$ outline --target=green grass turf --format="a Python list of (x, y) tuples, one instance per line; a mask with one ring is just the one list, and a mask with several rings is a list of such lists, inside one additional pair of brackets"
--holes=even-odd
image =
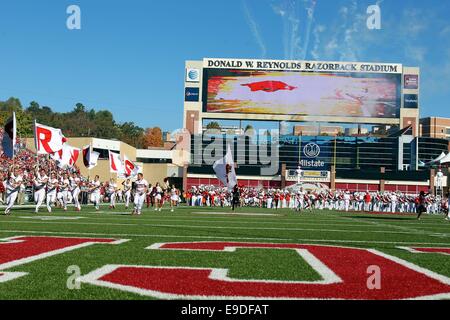
[[(268, 242), (276, 243), (325, 244), (377, 249), (443, 275), (450, 277), (450, 257), (439, 254), (415, 254), (396, 248), (396, 246), (450, 246), (450, 223), (443, 220), (442, 216), (424, 216), (420, 222), (413, 216), (387, 215), (376, 215), (357, 213), (340, 213), (332, 211), (319, 211), (299, 213), (287, 209), (273, 210), (254, 208), (239, 208), (238, 213), (262, 213), (267, 215), (227, 215), (209, 214), (215, 212), (231, 213), (230, 208), (199, 208), (179, 207), (172, 213), (167, 207), (161, 212), (145, 209), (142, 216), (132, 216), (121, 206), (111, 212), (104, 206), (98, 214), (90, 205), (81, 212), (55, 210), (51, 215), (43, 210), (37, 215), (32, 214), (33, 209), (15, 209), (11, 216), (0, 216), (0, 238), (29, 235), (114, 238), (132, 240), (119, 245), (107, 245), (97, 244), (4, 270), (8, 272), (28, 272), (26, 276), (0, 284), (0, 299), (152, 299), (135, 294), (81, 283), (81, 290), (68, 290), (66, 284), (68, 278), (67, 267), (73, 265), (79, 266), (82, 275), (108, 264), (154, 265), (228, 268), (230, 277), (244, 279), (299, 280), (307, 281), (320, 280), (319, 275), (300, 257), (293, 250), (255, 249), (238, 249), (234, 252), (202, 252), (167, 250), (143, 250), (154, 243), (167, 242), (212, 241)], [(41, 220), (50, 217), (82, 217), (75, 220)]]

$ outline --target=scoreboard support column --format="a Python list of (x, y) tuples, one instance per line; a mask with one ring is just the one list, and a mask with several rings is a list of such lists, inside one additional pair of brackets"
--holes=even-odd
[(335, 165), (333, 165), (331, 166), (330, 177), (330, 189), (333, 191), (335, 191), (336, 187), (336, 169)]
[(283, 163), (281, 165), (281, 189), (284, 189), (286, 186), (286, 165), (287, 164)]

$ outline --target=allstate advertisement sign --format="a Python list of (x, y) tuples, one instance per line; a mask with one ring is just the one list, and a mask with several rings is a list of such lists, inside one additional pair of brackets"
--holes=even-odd
[(305, 145), (302, 150), (302, 155), (299, 161), (299, 165), (302, 169), (304, 168), (321, 169), (325, 169), (327, 166), (325, 162), (326, 161), (321, 160), (320, 157), (321, 153), (321, 149), (319, 145), (315, 143), (312, 142)]

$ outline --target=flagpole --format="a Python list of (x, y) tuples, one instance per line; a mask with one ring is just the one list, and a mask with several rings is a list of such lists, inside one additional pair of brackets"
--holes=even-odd
[[(89, 162), (88, 167), (88, 183), (90, 179), (90, 173), (91, 167)], [(91, 155), (91, 151), (92, 143), (90, 143), (89, 146), (89, 155)], [(89, 161), (90, 163), (90, 158)]]
[(16, 134), (17, 136), (17, 124), (16, 119), (15, 112), (13, 112), (13, 135), (12, 152), (12, 157), (13, 169), (15, 166), (15, 148), (17, 141)]
[(36, 132), (36, 119), (34, 119), (34, 135), (35, 145), (36, 153), (35, 157), (36, 156), (37, 167), (39, 170), (39, 166), (38, 151), (38, 140)]

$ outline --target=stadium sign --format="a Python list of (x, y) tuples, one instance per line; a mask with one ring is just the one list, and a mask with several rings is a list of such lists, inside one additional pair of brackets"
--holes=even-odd
[(185, 101), (190, 102), (195, 102), (199, 101), (199, 88), (192, 88), (189, 87), (185, 88)]
[(401, 64), (382, 63), (341, 62), (306, 61), (291, 61), (269, 60), (241, 59), (215, 59), (205, 58), (203, 61), (203, 68), (219, 68), (244, 69), (267, 70), (301, 71), (318, 72), (338, 72), (353, 73), (357, 72), (368, 73), (377, 73), (400, 74), (404, 71)]
[(324, 161), (318, 160), (307, 160), (303, 159), (299, 161), (299, 165), (303, 168), (313, 168), (317, 169), (324, 168), (326, 165)]
[(315, 143), (308, 143), (303, 149), (304, 155), (310, 158), (317, 158), (320, 154), (320, 146)]
[(286, 175), (286, 180), (289, 181), (296, 181), (300, 178), (300, 181), (305, 182), (323, 182), (327, 183), (331, 181), (331, 175), (330, 171), (327, 171), (301, 170), (300, 177), (299, 177), (298, 178), (298, 173), (294, 170), (287, 170)]
[(404, 88), (406, 89), (410, 89), (417, 90), (419, 85), (419, 80), (418, 75), (413, 75), (408, 74), (404, 75)]
[(199, 69), (189, 68), (187, 69), (186, 70), (186, 82), (199, 82), (200, 80), (200, 71)]

